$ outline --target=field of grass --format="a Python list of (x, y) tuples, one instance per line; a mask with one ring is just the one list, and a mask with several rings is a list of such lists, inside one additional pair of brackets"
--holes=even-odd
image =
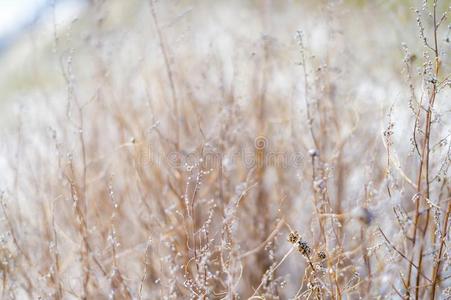
[(58, 10), (53, 10), (0, 58), (0, 125), (0, 299), (451, 299), (451, 174), (451, 26), (448, 17), (451, 1), (303, 1), (109, 0), (91, 1), (73, 22), (58, 22)]

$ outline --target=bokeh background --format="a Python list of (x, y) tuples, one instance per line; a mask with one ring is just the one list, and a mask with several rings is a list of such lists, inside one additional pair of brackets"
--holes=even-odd
[[(432, 1), (274, 1), (118, 0), (96, 1), (0, 1), (0, 185), (2, 210), (0, 248), (1, 294), (4, 299), (234, 299), (381, 299), (450, 297), (450, 254), (448, 234), (450, 191), (448, 168), (450, 163), (450, 21), (444, 18), (437, 36), (440, 71), (434, 73), (434, 52), (424, 45), (423, 35), (433, 41)], [(416, 245), (409, 238), (417, 211), (415, 204), (420, 194), (416, 180), (421, 154), (415, 149), (415, 138), (423, 141), (425, 120), (421, 103), (436, 93), (431, 140), (430, 193), (421, 205), (421, 216), (431, 213), (429, 228)], [(436, 8), (439, 18), (450, 9), (451, 1), (437, 1)], [(294, 247), (286, 238), (296, 231), (301, 235)], [(424, 257), (422, 272), (411, 265)], [(440, 275), (432, 283), (437, 264)]]

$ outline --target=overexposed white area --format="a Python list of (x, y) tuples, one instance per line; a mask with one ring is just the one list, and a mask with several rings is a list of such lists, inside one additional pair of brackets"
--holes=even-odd
[(60, 1), (54, 0), (0, 0), (0, 40), (20, 32), (28, 27), (41, 18), (56, 22), (56, 25), (71, 21), (79, 12), (85, 4), (85, 0), (64, 0)]
[(0, 38), (7, 34), (11, 32), (16, 30), (31, 20), (36, 16), (36, 12), (42, 7), (46, 4), (47, 0), (0, 0)]

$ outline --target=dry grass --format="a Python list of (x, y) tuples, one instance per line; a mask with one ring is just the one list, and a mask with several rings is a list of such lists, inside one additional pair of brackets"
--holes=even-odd
[(40, 28), (34, 34), (50, 32), (50, 42), (35, 40), (31, 66), (37, 84), (22, 93), (17, 118), (2, 134), (1, 157), (1, 213), (0, 266), (2, 299), (409, 299), (446, 299), (451, 297), (451, 253), (450, 240), (451, 188), (448, 170), (451, 162), (450, 89), (450, 27), (445, 15), (450, 3), (435, 0), (417, 4), (417, 13), (404, 5), (368, 3), (360, 7), (338, 1), (324, 3), (268, 1), (241, 2), (167, 1), (132, 1), (126, 8), (123, 1), (94, 1), (82, 16), (67, 27)]

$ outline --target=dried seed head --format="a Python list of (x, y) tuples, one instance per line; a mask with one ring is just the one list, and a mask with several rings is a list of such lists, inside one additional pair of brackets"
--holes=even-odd
[(327, 186), (326, 181), (322, 179), (318, 179), (313, 182), (313, 184), (315, 191), (321, 193), (325, 193), (326, 191)]
[(288, 241), (293, 244), (299, 241), (300, 240), (300, 236), (298, 232), (296, 231), (292, 232), (290, 232), (288, 236)]
[(321, 251), (317, 253), (318, 258), (322, 260), (326, 259), (326, 257), (327, 257), (325, 252), (323, 251)]
[(354, 217), (361, 222), (366, 225), (369, 225), (372, 221), (374, 218), (373, 214), (366, 208), (362, 207), (356, 207), (352, 212), (353, 217)]
[(298, 243), (298, 251), (303, 255), (306, 257), (310, 257), (312, 251), (310, 247), (307, 242), (300, 240)]
[(314, 157), (318, 157), (319, 155), (319, 153), (317, 149), (311, 149), (308, 151), (309, 155), (313, 158)]

